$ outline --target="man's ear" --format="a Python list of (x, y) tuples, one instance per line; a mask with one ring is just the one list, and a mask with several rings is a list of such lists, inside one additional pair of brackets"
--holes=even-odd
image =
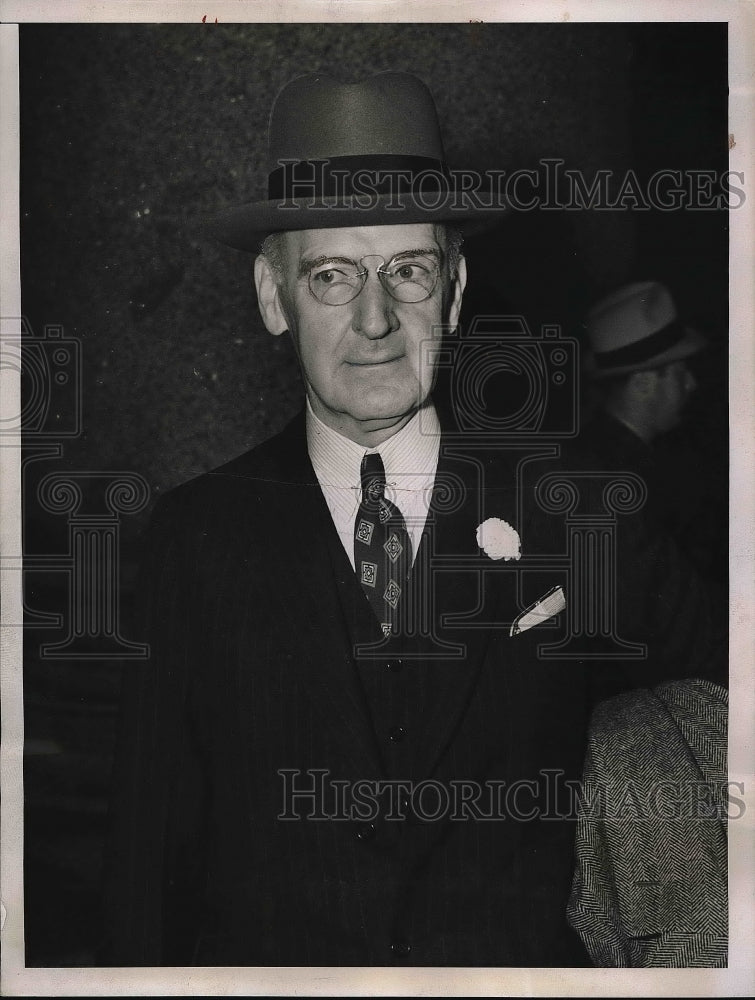
[(283, 334), (288, 328), (288, 322), (283, 311), (280, 300), (280, 291), (273, 271), (264, 255), (259, 255), (256, 259), (254, 265), (254, 279), (257, 293), (260, 312), (264, 323), (268, 331), (275, 336)]
[(448, 316), (448, 323), (453, 330), (458, 325), (463, 295), (467, 279), (467, 275), (466, 262), (464, 257), (460, 256), (458, 262), (456, 275), (452, 282)]

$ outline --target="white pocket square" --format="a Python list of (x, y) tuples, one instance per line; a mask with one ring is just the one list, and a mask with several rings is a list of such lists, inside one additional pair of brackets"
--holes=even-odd
[(543, 597), (530, 606), (515, 619), (511, 626), (510, 636), (514, 636), (530, 628), (543, 623), (565, 609), (566, 603), (562, 586), (556, 586)]

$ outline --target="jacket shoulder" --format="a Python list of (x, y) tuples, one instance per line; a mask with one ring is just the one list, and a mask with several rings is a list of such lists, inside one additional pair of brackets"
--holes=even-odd
[(599, 703), (594, 710), (590, 727), (590, 744), (594, 759), (602, 759), (613, 774), (618, 768), (622, 773), (635, 772), (644, 774), (649, 770), (673, 766), (684, 771), (692, 765), (706, 775), (725, 776), (728, 693), (721, 685), (704, 679), (689, 679), (665, 683), (652, 689), (640, 689), (624, 693)]
[(247, 531), (255, 524), (264, 524), (267, 519), (265, 514), (280, 503), (282, 496), (292, 495), (298, 486), (308, 485), (309, 478), (314, 478), (308, 458), (302, 420), (300, 429), (296, 420), (279, 434), (247, 452), (170, 490), (157, 500), (151, 514), (146, 543), (150, 544), (150, 536), (157, 542), (171, 536), (197, 540), (222, 534), (244, 525)]
[(235, 491), (241, 492), (248, 496), (255, 491), (264, 490), (266, 485), (305, 482), (308, 478), (308, 462), (303, 421), (297, 418), (280, 433), (225, 463), (173, 488), (159, 499), (156, 509), (163, 507), (185, 508), (204, 503), (213, 496), (230, 495)]

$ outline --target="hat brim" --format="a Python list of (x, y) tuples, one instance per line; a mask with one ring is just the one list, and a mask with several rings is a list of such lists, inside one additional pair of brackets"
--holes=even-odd
[(658, 368), (679, 360), (683, 360), (696, 354), (708, 346), (708, 341), (704, 334), (694, 328), (685, 328), (685, 334), (679, 341), (665, 351), (640, 362), (629, 365), (606, 368), (597, 368), (593, 352), (587, 355), (583, 365), (583, 371), (589, 377), (596, 380)]
[(468, 198), (453, 192), (445, 192), (435, 205), (428, 195), (426, 204), (414, 195), (398, 196), (389, 194), (374, 196), (364, 205), (321, 198), (308, 204), (295, 204), (281, 200), (259, 201), (226, 210), (207, 220), (203, 228), (221, 243), (242, 251), (258, 252), (263, 239), (274, 232), (365, 226), (439, 223), (453, 226), (468, 235), (487, 230), (509, 214), (505, 205), (490, 207), (470, 203)]

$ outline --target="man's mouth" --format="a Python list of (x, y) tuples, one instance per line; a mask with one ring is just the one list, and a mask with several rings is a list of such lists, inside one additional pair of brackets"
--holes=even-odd
[(355, 360), (350, 360), (346, 362), (349, 366), (364, 368), (384, 366), (400, 360), (404, 356), (390, 356), (392, 357)]

